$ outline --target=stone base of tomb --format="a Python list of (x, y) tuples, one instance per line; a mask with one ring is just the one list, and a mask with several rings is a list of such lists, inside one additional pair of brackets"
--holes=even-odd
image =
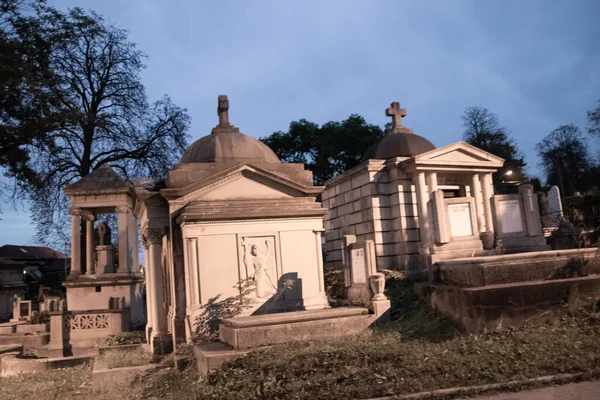
[(339, 336), (357, 333), (371, 326), (385, 323), (390, 320), (390, 303), (388, 299), (371, 302), (370, 309), (359, 307), (346, 307), (263, 315), (225, 319), (219, 328), (220, 343), (206, 343), (194, 346), (194, 350), (198, 371), (201, 378), (210, 372), (217, 369), (225, 362), (244, 356), (249, 352), (272, 345), (295, 341)]
[(194, 354), (196, 361), (199, 377), (202, 378), (206, 376), (209, 372), (216, 370), (224, 363), (244, 356), (248, 354), (251, 350), (236, 350), (223, 343), (217, 342), (213, 342), (211, 343), (205, 343), (194, 346)]
[(426, 299), (430, 305), (458, 322), (469, 332), (479, 332), (519, 326), (537, 319), (542, 319), (564, 310), (566, 306), (571, 309), (597, 302), (600, 291), (600, 254), (597, 248), (554, 251), (484, 257), (477, 257), (439, 262), (432, 267), (430, 283), (417, 285), (417, 292)]
[(246, 349), (269, 345), (278, 344), (303, 339), (312, 339), (357, 333), (376, 323), (379, 316), (374, 314), (369, 314), (369, 309), (358, 307), (342, 307), (328, 309), (264, 315), (225, 319), (219, 328), (220, 340), (235, 349)]
[(478, 239), (472, 240), (462, 240), (444, 244), (442, 245), (432, 245), (432, 253), (429, 260), (430, 265), (434, 264), (437, 262), (453, 259), (470, 257), (494, 255), (497, 253), (493, 250), (484, 250), (482, 241)]
[(537, 252), (551, 250), (551, 247), (547, 244), (546, 239), (543, 235), (538, 236), (526, 237), (504, 237), (500, 239), (497, 239), (497, 245), (501, 246), (502, 250), (504, 254), (510, 254), (530, 252)]
[(477, 287), (491, 285), (563, 278), (575, 276), (600, 275), (600, 254), (597, 248), (534, 252), (530, 253), (464, 258), (438, 262), (432, 266), (432, 283), (465, 287)]
[(155, 336), (150, 339), (150, 343), (147, 348), (152, 354), (157, 355), (162, 355), (171, 353), (173, 350), (173, 340), (171, 335), (167, 333)]
[(140, 273), (126, 272), (117, 272), (119, 273), (95, 274), (69, 276), (63, 284), (67, 290), (67, 303), (69, 311), (85, 311), (102, 309), (113, 310), (129, 308), (128, 315), (129, 320), (126, 329), (137, 329), (145, 325), (146, 321), (144, 306), (142, 298), (142, 285), (144, 278)]
[(598, 294), (600, 290), (600, 276), (594, 276), (546, 281), (538, 281), (467, 288), (445, 285), (422, 284), (417, 286), (418, 293), (426, 299), (429, 304), (454, 320), (471, 333), (477, 333), (521, 326), (525, 324), (543, 320), (560, 313), (564, 312), (565, 308), (572, 310), (584, 306), (594, 304), (598, 301)]

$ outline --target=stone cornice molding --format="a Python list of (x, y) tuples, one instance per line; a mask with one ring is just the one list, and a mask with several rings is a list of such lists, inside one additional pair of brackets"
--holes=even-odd
[(69, 209), (69, 214), (73, 216), (79, 216), (83, 218), (84, 220), (91, 221), (95, 220), (95, 216), (91, 211), (81, 208), (77, 207), (73, 207)]

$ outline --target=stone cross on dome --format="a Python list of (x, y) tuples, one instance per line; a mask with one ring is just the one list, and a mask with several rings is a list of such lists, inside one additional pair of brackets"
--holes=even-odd
[(218, 109), (219, 123), (219, 127), (227, 127), (231, 126), (228, 119), (228, 115), (229, 103), (228, 99), (226, 95), (219, 95), (218, 98)]
[(386, 108), (386, 116), (392, 117), (392, 132), (397, 133), (412, 133), (412, 130), (404, 127), (402, 123), (402, 118), (407, 115), (406, 109), (400, 108), (399, 102), (393, 102), (387, 110)]

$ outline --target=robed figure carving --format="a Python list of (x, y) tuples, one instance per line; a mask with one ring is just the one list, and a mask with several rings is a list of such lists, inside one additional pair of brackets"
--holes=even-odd
[(262, 299), (269, 298), (277, 292), (277, 282), (275, 258), (275, 253), (272, 239), (268, 238), (252, 238), (251, 242), (244, 245), (244, 262), (249, 273), (254, 271), (254, 279), (256, 287), (256, 297)]
[(111, 243), (111, 230), (109, 226), (104, 222), (101, 222), (98, 227), (99, 245), (101, 246), (110, 245)]

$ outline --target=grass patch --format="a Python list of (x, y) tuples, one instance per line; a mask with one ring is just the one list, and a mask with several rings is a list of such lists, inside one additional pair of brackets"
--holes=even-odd
[(107, 351), (97, 358), (99, 362), (109, 369), (125, 367), (131, 367), (145, 365), (149, 364), (155, 361), (153, 355), (140, 348), (131, 350), (117, 349)]

